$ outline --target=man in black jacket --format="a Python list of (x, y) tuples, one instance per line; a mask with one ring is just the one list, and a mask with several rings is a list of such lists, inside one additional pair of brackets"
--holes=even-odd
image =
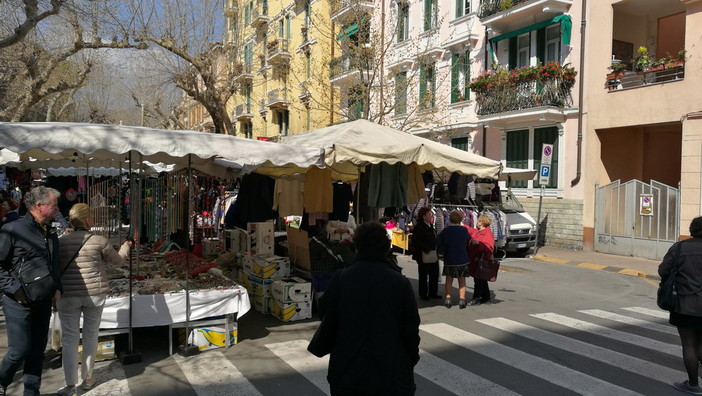
[[(58, 260), (58, 237), (51, 231), (50, 223), (55, 216), (60, 193), (56, 189), (40, 186), (32, 189), (24, 197), (28, 212), (25, 216), (0, 228), (0, 289), (2, 293), (2, 303), (7, 329), (8, 351), (0, 363), (0, 395), (4, 395), (6, 389), (11, 383), (15, 374), (24, 361), (23, 383), (25, 396), (39, 395), (45, 347), (47, 342), (52, 301), (60, 298), (61, 287)], [(25, 289), (18, 279), (18, 274), (30, 267), (34, 270), (43, 267), (50, 271), (53, 285), (48, 288), (45, 298), (34, 298), (26, 293)]]
[(352, 265), (336, 273), (320, 303), (321, 312), (333, 312), (338, 319), (336, 336), (333, 344), (327, 377), (332, 395), (413, 395), (416, 389), (413, 370), (419, 359), (419, 329), (420, 319), (411, 283), (387, 259), (390, 243), (385, 228), (378, 222), (369, 222), (358, 227), (354, 239), (358, 252), (357, 258)]

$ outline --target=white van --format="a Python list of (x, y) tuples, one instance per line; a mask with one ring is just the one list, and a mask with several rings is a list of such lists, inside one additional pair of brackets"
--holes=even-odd
[(505, 213), (508, 226), (508, 235), (506, 236), (504, 246), (501, 247), (508, 251), (515, 251), (524, 254), (536, 245), (536, 233), (537, 227), (536, 222), (531, 215), (526, 212), (521, 204), (510, 190), (500, 192), (502, 201), (500, 205), (501, 211)]

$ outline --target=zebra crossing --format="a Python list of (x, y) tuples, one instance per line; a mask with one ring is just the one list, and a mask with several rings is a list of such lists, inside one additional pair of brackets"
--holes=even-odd
[[(622, 307), (615, 309), (588, 309), (565, 313), (543, 312), (520, 315), (516, 317), (497, 317), (477, 318), (463, 323), (425, 323), (421, 325), (420, 361), (415, 368), (418, 395), (456, 394), (503, 395), (581, 394), (588, 395), (634, 395), (638, 394), (677, 395), (670, 383), (686, 379), (676, 329), (667, 324), (667, 313), (643, 307)], [(227, 395), (259, 395), (272, 394), (261, 389), (261, 378), (247, 378), (245, 363), (230, 350), (213, 350), (191, 357), (171, 356), (191, 390), (187, 394), (202, 396)], [(326, 377), (328, 357), (317, 358), (307, 352), (308, 339), (292, 339), (280, 342), (262, 343), (270, 358), (290, 368), (291, 375), (280, 376), (277, 381), (290, 381), (279, 385), (283, 389), (289, 389), (291, 394), (311, 394), (294, 390), (302, 383), (316, 394), (330, 394)], [(87, 395), (139, 395), (129, 391), (129, 379), (116, 367), (113, 378), (104, 381)], [(119, 367), (116, 361), (110, 365)]]

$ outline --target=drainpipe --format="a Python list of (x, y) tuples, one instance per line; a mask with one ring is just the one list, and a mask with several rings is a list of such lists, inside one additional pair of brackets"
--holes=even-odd
[(582, 0), (581, 30), (580, 51), (580, 62), (579, 69), (580, 76), (579, 80), (578, 119), (577, 146), (577, 168), (576, 177), (571, 182), (571, 187), (575, 186), (580, 182), (582, 165), (582, 150), (583, 128), (583, 105), (584, 91), (585, 45), (585, 43), (587, 0)]

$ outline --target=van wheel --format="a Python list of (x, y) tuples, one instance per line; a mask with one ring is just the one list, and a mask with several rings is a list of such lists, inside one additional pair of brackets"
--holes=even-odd
[(530, 248), (528, 247), (524, 248), (519, 248), (515, 250), (518, 252), (518, 253), (526, 255), (529, 252)]

